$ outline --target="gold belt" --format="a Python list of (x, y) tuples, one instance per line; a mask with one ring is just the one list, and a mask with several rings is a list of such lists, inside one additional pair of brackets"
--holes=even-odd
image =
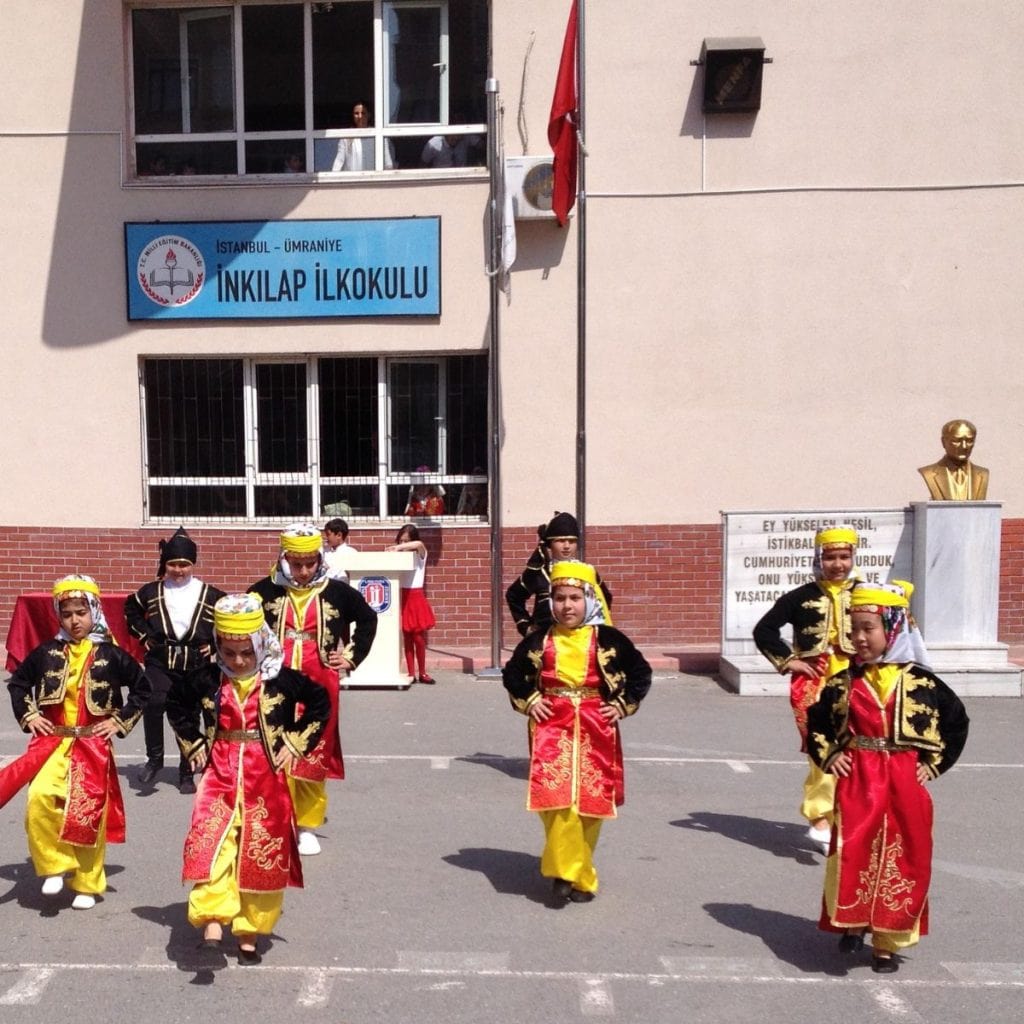
[(234, 743), (257, 740), (261, 739), (259, 730), (217, 730), (214, 739)]
[(568, 697), (567, 698), (580, 700), (590, 698), (600, 697), (601, 693), (599, 689), (594, 687), (557, 687), (543, 690), (542, 696)]
[(295, 630), (290, 628), (285, 630), (285, 638), (290, 640), (309, 641), (315, 640), (315, 635), (307, 631)]
[(55, 725), (52, 735), (61, 737), (80, 738), (87, 737), (95, 735), (95, 724), (91, 724), (84, 726), (77, 726)]
[(851, 745), (856, 749), (887, 752), (892, 752), (901, 750), (907, 748), (902, 748), (890, 740), (883, 737), (853, 736)]

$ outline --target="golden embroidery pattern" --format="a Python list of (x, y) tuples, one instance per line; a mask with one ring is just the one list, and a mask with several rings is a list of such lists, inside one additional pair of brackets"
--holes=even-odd
[(903, 842), (901, 834), (897, 834), (891, 843), (884, 843), (884, 826), (872, 840), (870, 860), (865, 870), (859, 873), (860, 885), (856, 891), (858, 904), (869, 906), (876, 897), (890, 912), (907, 912), (911, 907), (916, 880), (907, 878), (902, 873), (899, 862), (903, 854)]
[(269, 815), (264, 798), (260, 796), (255, 807), (247, 815), (249, 833), (245, 851), (245, 856), (263, 871), (279, 870), (287, 871), (287, 863), (284, 854), (284, 838), (275, 837), (267, 830), (265, 823)]
[(581, 791), (591, 798), (598, 798), (604, 796), (605, 791), (603, 774), (593, 758), (593, 746), (590, 735), (585, 734), (581, 739), (580, 760), (580, 777), (579, 782)]
[(573, 770), (573, 740), (568, 734), (564, 733), (559, 737), (557, 744), (557, 756), (551, 760), (540, 765), (536, 777), (537, 784), (550, 791), (555, 791), (571, 782)]
[(233, 810), (223, 795), (219, 795), (210, 805), (209, 812), (198, 828), (190, 831), (185, 843), (184, 856), (186, 862), (200, 858), (207, 853), (213, 853), (233, 814)]
[(82, 823), (91, 830), (98, 830), (106, 800), (98, 797), (91, 798), (86, 796), (85, 791), (86, 772), (83, 764), (77, 763), (72, 757), (69, 775), (68, 796), (66, 815), (69, 820)]

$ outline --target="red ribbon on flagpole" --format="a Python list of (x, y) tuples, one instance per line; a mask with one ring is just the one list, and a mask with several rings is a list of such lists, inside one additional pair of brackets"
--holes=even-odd
[(560, 226), (566, 226), (569, 213), (576, 201), (578, 148), (577, 131), (577, 59), (578, 21), (577, 0), (573, 0), (563, 44), (549, 119), (548, 139), (554, 153), (552, 207)]

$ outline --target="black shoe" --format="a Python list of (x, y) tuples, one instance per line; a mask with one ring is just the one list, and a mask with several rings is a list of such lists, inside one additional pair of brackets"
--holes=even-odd
[(854, 933), (848, 932), (839, 939), (838, 947), (840, 952), (848, 954), (856, 953), (862, 950), (864, 945), (864, 937), (863, 933)]
[(895, 974), (899, 969), (899, 964), (898, 960), (894, 955), (882, 956), (874, 954), (872, 958), (872, 972), (882, 974)]
[(575, 903), (589, 903), (594, 899), (596, 894), (592, 892), (587, 892), (573, 888), (572, 888), (569, 894), (569, 900)]
[(192, 776), (190, 775), (181, 775), (179, 779), (179, 792), (184, 795), (196, 794), (196, 786)]
[(139, 779), (140, 783), (144, 785), (150, 785), (154, 782), (162, 767), (162, 765), (153, 762), (147, 761), (140, 772)]
[(569, 899), (572, 892), (572, 886), (571, 882), (560, 878), (553, 879), (552, 889), (554, 896), (559, 899), (564, 901)]
[(262, 961), (262, 956), (256, 949), (248, 950), (239, 947), (238, 952), (238, 961), (241, 966), (251, 966), (260, 964)]

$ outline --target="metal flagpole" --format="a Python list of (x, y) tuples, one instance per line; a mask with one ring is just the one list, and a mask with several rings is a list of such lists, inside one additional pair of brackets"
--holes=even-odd
[(576, 511), (579, 529), (579, 557), (585, 560), (586, 512), (586, 245), (586, 171), (585, 128), (585, 0), (578, 0), (577, 16), (576, 65), (577, 110), (576, 114), (577, 152), (577, 368), (576, 477)]
[(486, 679), (500, 677), (502, 612), (502, 554), (501, 547), (502, 513), (500, 462), (501, 393), (500, 384), (500, 314), (499, 291), (502, 268), (501, 228), (503, 212), (503, 150), (499, 138), (499, 81), (489, 77), (486, 81), (488, 132), (488, 159), (490, 187), (488, 212), (489, 238), (489, 281), (490, 287), (488, 427), (490, 440), (488, 456), (491, 586), (491, 638), (489, 666), (477, 673), (477, 678)]

